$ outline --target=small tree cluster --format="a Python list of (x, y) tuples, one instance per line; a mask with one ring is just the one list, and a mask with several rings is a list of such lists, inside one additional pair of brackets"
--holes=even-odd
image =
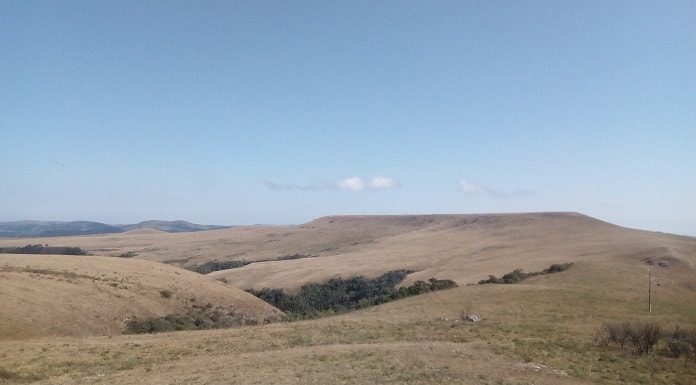
[(192, 270), (199, 273), (203, 274), (207, 274), (216, 271), (238, 268), (245, 266), (251, 262), (244, 260), (238, 260), (234, 261), (221, 261), (223, 262), (215, 261), (207, 262), (201, 265), (195, 266)]
[(406, 297), (425, 293), (431, 291), (441, 290), (457, 286), (454, 281), (431, 278), (428, 282), (418, 281), (407, 287), (402, 287), (397, 290), (396, 286), (411, 272), (404, 270), (398, 270), (389, 272), (379, 277), (371, 279), (363, 277), (356, 277), (348, 279), (333, 279), (323, 283), (313, 283), (302, 286), (296, 294), (287, 293), (280, 289), (249, 290), (249, 292), (287, 313), (294, 318), (313, 318), (318, 316), (357, 309), (380, 304)]
[(204, 305), (193, 305), (191, 309), (184, 314), (172, 314), (162, 317), (157, 317), (145, 319), (139, 319), (135, 318), (127, 322), (125, 333), (130, 334), (152, 333), (163, 332), (189, 330), (197, 330), (233, 327), (258, 323), (253, 319), (249, 319), (236, 313), (231, 309), (225, 309), (220, 306), (214, 307), (211, 303)]
[(516, 269), (511, 272), (504, 275), (500, 278), (493, 275), (489, 275), (489, 278), (478, 282), (480, 284), (513, 284), (518, 283), (530, 277), (560, 272), (568, 270), (572, 265), (572, 263), (564, 263), (560, 264), (553, 264), (548, 268), (541, 271), (525, 273), (522, 269)]
[(66, 255), (87, 255), (87, 253), (79, 247), (72, 247), (60, 246), (54, 247), (46, 245), (36, 244), (30, 244), (22, 247), (4, 247), (0, 248), (0, 253), (8, 254), (43, 254)]

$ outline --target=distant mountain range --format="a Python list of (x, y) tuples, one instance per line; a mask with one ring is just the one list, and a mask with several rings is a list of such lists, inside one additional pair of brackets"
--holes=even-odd
[(0, 222), (0, 237), (43, 237), (77, 235), (99, 234), (110, 233), (119, 233), (132, 230), (144, 228), (151, 228), (171, 233), (200, 231), (226, 228), (229, 226), (207, 225), (201, 225), (179, 220), (173, 221), (148, 220), (135, 224), (121, 224), (113, 225), (96, 222), (84, 221), (73, 221), (69, 222), (51, 221), (24, 221)]

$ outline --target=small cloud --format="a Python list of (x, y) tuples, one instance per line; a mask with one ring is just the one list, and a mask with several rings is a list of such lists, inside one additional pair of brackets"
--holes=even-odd
[(343, 190), (358, 191), (363, 190), (366, 186), (365, 182), (361, 178), (357, 177), (352, 177), (350, 178), (344, 179), (337, 182), (338, 187)]
[(400, 183), (389, 177), (380, 176), (376, 176), (371, 178), (352, 177), (340, 180), (336, 182), (316, 181), (310, 184), (282, 183), (267, 180), (261, 181), (267, 188), (273, 191), (311, 191), (334, 190), (356, 191), (373, 190), (383, 190), (401, 187)]
[(268, 189), (275, 191), (316, 191), (332, 189), (335, 188), (330, 184), (325, 182), (319, 181), (308, 184), (284, 183), (279, 183), (267, 180), (264, 180), (263, 183)]
[(399, 183), (392, 179), (392, 178), (380, 176), (377, 176), (372, 178), (368, 184), (368, 186), (372, 189), (378, 190), (383, 189), (389, 189), (399, 187)]
[(468, 195), (474, 195), (479, 194), (484, 192), (485, 190), (481, 187), (472, 183), (465, 179), (461, 179), (459, 182), (459, 190), (465, 194)]
[(536, 195), (534, 191), (527, 189), (517, 189), (510, 191), (501, 190), (501, 189), (484, 186), (474, 184), (465, 179), (460, 179), (459, 184), (459, 190), (466, 195), (470, 196), (481, 195), (481, 194), (496, 198), (504, 198), (527, 197), (535, 196)]
[(369, 179), (365, 179), (358, 177), (352, 177), (337, 181), (337, 187), (343, 190), (355, 191), (370, 190), (382, 190), (396, 188), (400, 186), (398, 182), (389, 177), (380, 176), (376, 176)]

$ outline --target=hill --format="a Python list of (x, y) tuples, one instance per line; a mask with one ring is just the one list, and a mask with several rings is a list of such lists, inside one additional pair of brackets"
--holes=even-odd
[[(579, 214), (571, 213), (530, 213), (526, 214), (377, 217), (334, 217), (322, 218), (302, 226), (295, 231), (308, 237), (317, 232), (333, 234), (350, 232), (357, 233), (362, 229), (379, 228), (372, 239), (358, 239), (353, 243), (347, 242), (337, 243), (337, 252), (317, 253), (317, 257), (254, 263), (238, 268), (210, 273), (216, 277), (223, 277), (239, 287), (259, 289), (263, 287), (294, 288), (308, 282), (323, 281), (336, 276), (347, 277), (358, 275), (375, 276), (391, 270), (406, 269), (416, 271), (405, 280), (404, 284), (431, 278), (451, 279), (462, 285), (474, 283), (491, 275), (501, 275), (519, 267), (527, 271), (539, 271), (554, 263), (585, 261), (615, 260), (645, 265), (648, 261), (663, 261), (675, 268), (696, 268), (696, 238), (683, 237), (623, 228)], [(302, 253), (298, 249), (289, 248), (288, 253)], [(287, 240), (281, 239), (277, 243), (288, 244)], [(297, 233), (284, 238), (300, 237)], [(265, 249), (260, 246), (259, 255)]]
[[(12, 383), (74, 384), (99, 381), (112, 384), (171, 383), (202, 384), (232, 383), (239, 384), (306, 384), (325, 383), (364, 384), (534, 384), (547, 385), (570, 384), (651, 384), (692, 385), (696, 379), (696, 370), (690, 361), (653, 355), (640, 357), (614, 347), (606, 347), (595, 343), (602, 322), (614, 322), (651, 320), (665, 326), (696, 327), (696, 281), (693, 269), (655, 268), (654, 306), (652, 314), (647, 312), (645, 300), (646, 267), (640, 262), (608, 259), (577, 263), (567, 272), (532, 278), (517, 285), (473, 285), (416, 296), (344, 315), (299, 322), (289, 322), (224, 330), (99, 337), (4, 341), (0, 373)], [(477, 324), (459, 321), (461, 312), (473, 312), (482, 318)]]
[(97, 222), (83, 221), (73, 221), (69, 222), (53, 221), (24, 221), (0, 222), (0, 238), (7, 237), (46, 237), (99, 234), (120, 233), (136, 229), (150, 228), (167, 232), (188, 232), (208, 230), (225, 228), (225, 226), (209, 225), (201, 225), (179, 220), (175, 221), (167, 221), (151, 220), (135, 224), (115, 225), (111, 225)]
[(217, 306), (227, 309), (233, 308), (238, 315), (257, 322), (277, 320), (283, 315), (270, 305), (242, 291), (205, 276), (164, 264), (134, 259), (83, 256), (17, 255), (0, 255), (0, 340), (48, 336), (80, 336), (121, 334), (127, 321), (135, 318), (144, 319), (172, 314), (183, 313), (194, 304)]
[[(227, 290), (232, 288), (210, 278), (224, 278), (236, 286), (296, 288), (304, 282), (321, 281), (333, 276), (374, 275), (396, 268), (415, 270), (406, 280), (453, 277), (461, 287), (401, 299), (339, 316), (230, 329), (143, 335), (87, 336), (4, 341), (0, 364), (0, 381), (73, 384), (99, 381), (114, 384), (165, 383), (209, 384), (296, 383), (425, 384), (694, 384), (696, 371), (689, 358), (665, 357), (662, 345), (656, 354), (642, 356), (597, 342), (601, 325), (606, 322), (655, 322), (665, 330), (676, 327), (696, 329), (696, 238), (623, 228), (576, 213), (530, 213), (516, 214), (400, 216), (330, 216), (297, 226), (254, 226), (178, 234), (140, 230), (119, 234), (41, 239), (41, 243), (83, 247), (93, 253), (116, 254), (132, 251), (136, 258), (75, 257), (72, 264), (60, 259), (41, 269), (107, 278), (130, 277), (119, 290), (92, 278), (81, 278), (79, 301), (71, 301), (70, 283), (49, 279), (36, 272), (0, 272), (0, 302), (17, 310), (23, 304), (47, 307), (58, 315), (56, 325), (66, 325), (75, 314), (106, 312), (100, 319), (113, 318), (111, 299), (107, 291), (130, 290), (142, 281), (145, 287), (115, 303), (146, 301), (145, 309), (167, 305), (158, 290), (171, 289), (175, 301), (189, 297), (176, 285), (193, 280)], [(567, 272), (535, 276), (515, 285), (468, 285), (493, 274), (500, 276), (519, 267), (533, 272), (567, 260), (575, 263)], [(204, 262), (246, 260), (246, 266), (204, 275), (138, 259), (163, 260), (191, 268)], [(34, 330), (31, 312), (24, 309), (23, 318), (13, 322), (19, 330)], [(646, 311), (648, 269), (652, 269), (652, 313)], [(474, 313), (482, 319), (476, 323), (461, 322), (461, 314)], [(96, 329), (97, 318), (81, 317), (78, 324)], [(33, 258), (36, 265), (45, 256), (8, 256), (4, 258)], [(13, 269), (25, 268), (28, 260), (15, 260)], [(157, 284), (147, 284), (151, 276), (158, 276)], [(61, 297), (39, 295), (55, 291)], [(55, 325), (42, 320), (48, 329)], [(3, 240), (0, 245), (19, 241)]]
[[(193, 270), (214, 262), (217, 266), (213, 269), (199, 269), (206, 272), (226, 267), (224, 263), (232, 261), (237, 268), (212, 272), (213, 277), (222, 278), (240, 288), (296, 288), (305, 283), (323, 281), (339, 276), (346, 278), (357, 275), (377, 276), (391, 270), (406, 269), (416, 271), (405, 280), (404, 284), (431, 278), (452, 279), (461, 285), (475, 283), (491, 274), (501, 275), (517, 268), (536, 272), (554, 263), (613, 259), (645, 265), (650, 261), (692, 268), (696, 266), (696, 238), (624, 228), (577, 213), (522, 213), (510, 214), (368, 216), (331, 216), (294, 226), (242, 226), (224, 229), (188, 233), (134, 232), (118, 234), (36, 239), (31, 241), (50, 245), (79, 247), (95, 255), (124, 255), (171, 264)], [(25, 246), (26, 240), (0, 240), (0, 247)]]
[(170, 233), (189, 232), (222, 229), (228, 226), (208, 225), (202, 225), (180, 220), (172, 221), (148, 220), (136, 224), (122, 225), (117, 226), (126, 231), (141, 229), (154, 229)]
[(0, 237), (47, 237), (73, 235), (81, 235), (111, 233), (116, 233), (124, 231), (120, 227), (97, 222), (81, 221), (66, 222), (52, 221), (16, 221), (12, 222), (0, 222)]

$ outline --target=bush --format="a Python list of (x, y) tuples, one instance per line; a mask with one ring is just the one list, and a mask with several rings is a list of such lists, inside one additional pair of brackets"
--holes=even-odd
[(216, 271), (243, 267), (251, 262), (245, 260), (237, 261), (225, 261), (221, 262), (215, 261), (208, 262), (201, 265), (195, 266), (192, 270), (202, 274), (207, 274)]
[(604, 344), (616, 343), (622, 350), (627, 342), (632, 345), (636, 354), (640, 355), (645, 354), (650, 354), (653, 348), (658, 342), (661, 336), (660, 330), (660, 326), (653, 322), (631, 323), (627, 321), (622, 323), (609, 323), (602, 326)]
[(502, 278), (498, 278), (492, 275), (489, 275), (489, 279), (481, 280), (477, 284), (511, 284), (518, 283), (532, 276), (550, 274), (565, 271), (569, 269), (573, 263), (564, 263), (562, 264), (552, 264), (550, 267), (539, 272), (524, 273), (521, 269), (516, 269), (509, 273), (505, 274)]
[(162, 298), (164, 298), (168, 299), (172, 297), (172, 292), (168, 290), (162, 290), (159, 292)]
[(607, 345), (610, 343), (616, 343), (623, 350), (624, 346), (629, 340), (631, 329), (631, 325), (627, 322), (622, 323), (605, 323), (602, 327), (602, 344)]
[(67, 247), (63, 246), (55, 247), (51, 247), (47, 245), (35, 244), (31, 244), (21, 247), (4, 247), (0, 248), (0, 253), (21, 254), (44, 254), (67, 255), (88, 255), (85, 251), (78, 247)]
[(638, 355), (646, 354), (650, 354), (653, 348), (657, 343), (661, 336), (661, 331), (660, 326), (653, 322), (647, 322), (633, 325), (629, 334), (629, 339)]
[(139, 319), (135, 318), (127, 322), (125, 332), (127, 334), (135, 334), (165, 332), (176, 331), (213, 329), (239, 326), (258, 323), (252, 319), (248, 319), (242, 315), (236, 314), (232, 308), (226, 310), (219, 306), (215, 307), (211, 305), (200, 306), (194, 305), (186, 314), (170, 314), (163, 317), (157, 317), (146, 319)]
[(671, 330), (665, 331), (655, 322), (642, 322), (636, 323), (624, 322), (622, 323), (607, 323), (602, 326), (600, 342), (604, 345), (617, 344), (622, 350), (626, 344), (630, 343), (633, 348), (634, 353), (638, 355), (650, 354), (654, 351), (656, 346), (662, 342), (663, 349), (657, 350), (659, 354), (675, 358), (684, 357), (687, 359), (691, 358), (696, 360), (696, 329), (688, 330), (682, 328), (678, 326)]
[(572, 263), (564, 263), (560, 264), (553, 264), (548, 268), (543, 271), (546, 273), (553, 273), (565, 271), (569, 269), (572, 265)]
[(275, 260), (280, 260), (278, 261), (287, 260), (292, 260), (299, 259), (310, 258), (314, 256), (301, 254), (295, 253), (297, 254), (287, 255), (281, 256), (276, 258)]
[(696, 360), (696, 330), (687, 330), (677, 326), (672, 330), (664, 334), (664, 337), (666, 346), (665, 349), (665, 354), (670, 357), (677, 358), (684, 356), (687, 359), (691, 358)]

